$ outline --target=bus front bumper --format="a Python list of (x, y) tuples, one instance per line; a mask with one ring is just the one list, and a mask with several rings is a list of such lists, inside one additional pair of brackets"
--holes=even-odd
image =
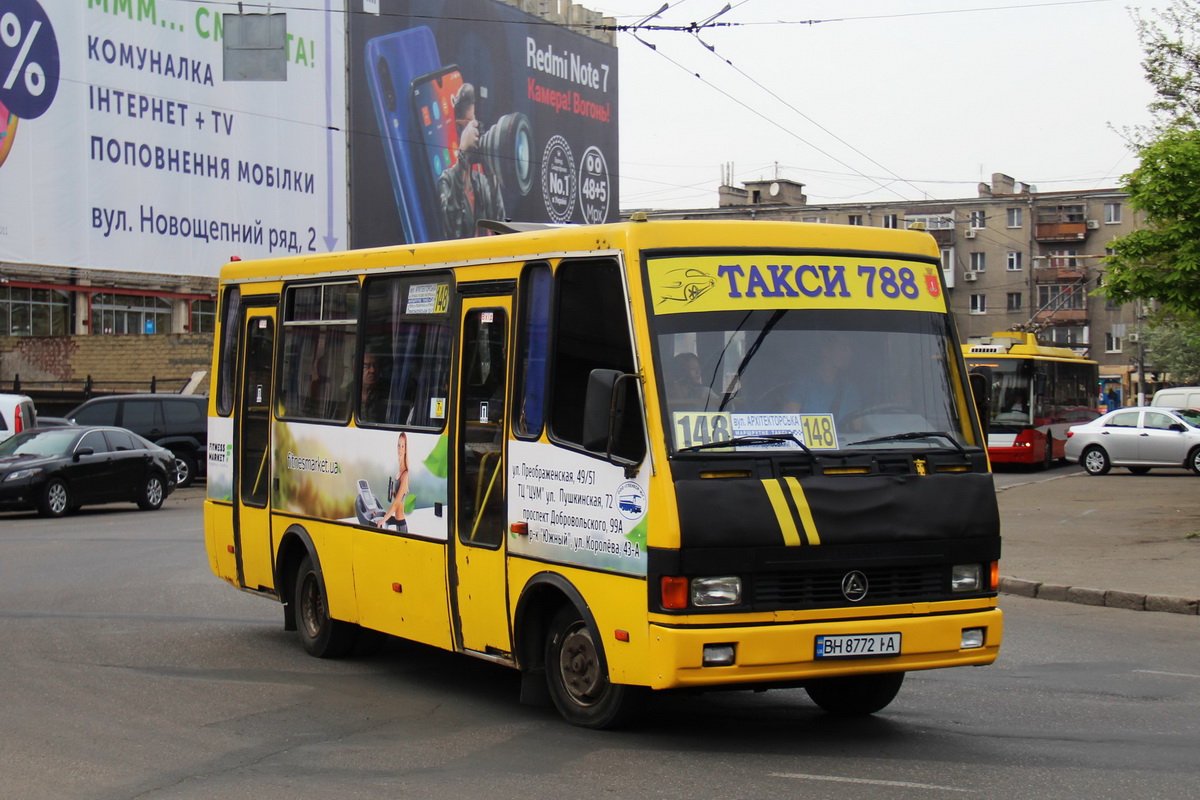
[[(653, 664), (659, 667), (651, 677), (651, 688), (659, 689), (733, 686), (744, 684), (794, 683), (816, 678), (990, 664), (998, 657), (1004, 618), (998, 608), (970, 612), (831, 621), (757, 624), (720, 627), (690, 627), (651, 622), (650, 631)], [(818, 658), (817, 636), (845, 636), (868, 641), (880, 634), (899, 634), (899, 655)], [(728, 656), (732, 645), (732, 664), (706, 664), (706, 654)], [(963, 648), (967, 632), (980, 635), (981, 646)]]

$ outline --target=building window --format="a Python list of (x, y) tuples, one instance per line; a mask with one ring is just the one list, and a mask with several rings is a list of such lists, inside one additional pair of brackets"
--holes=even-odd
[(91, 318), (91, 329), (93, 333), (116, 334), (144, 334), (167, 333), (171, 331), (171, 303), (164, 298), (108, 293), (97, 293), (92, 300)]
[(970, 269), (977, 272), (981, 272), (986, 270), (986, 254), (981, 252), (972, 252), (970, 255)]
[(985, 211), (980, 210), (970, 212), (970, 220), (969, 225), (971, 229), (982, 229), (986, 228), (986, 216)]
[(982, 294), (972, 294), (970, 297), (970, 314), (986, 314), (986, 296)]
[(828, 218), (820, 216), (805, 216), (807, 217), (802, 217), (801, 221), (807, 223), (813, 223), (824, 224), (828, 223)]
[(885, 228), (890, 228), (895, 229), (899, 227), (898, 215), (894, 214), (886, 214), (882, 216), (881, 226)]
[(215, 332), (216, 300), (197, 300), (190, 303), (190, 309), (189, 332), (194, 333), (211, 333)]
[(1006, 259), (1007, 271), (1021, 271), (1023, 268), (1023, 254), (1018, 251), (1008, 251)]
[(1117, 224), (1122, 222), (1122, 208), (1120, 203), (1105, 203), (1105, 222), (1108, 224)]
[(1050, 284), (1038, 286), (1038, 299), (1039, 309), (1051, 312), (1059, 310), (1085, 310), (1086, 289), (1079, 284)]
[(1054, 268), (1074, 268), (1080, 266), (1077, 258), (1078, 252), (1075, 248), (1070, 249), (1054, 250), (1049, 253), (1050, 259), (1050, 266)]
[(1116, 353), (1121, 352), (1123, 348), (1123, 344), (1125, 324), (1115, 324), (1110, 331), (1105, 334), (1105, 351), (1111, 353)]
[(71, 303), (69, 293), (57, 290), (4, 286), (0, 286), (0, 336), (46, 336), (65, 335), (69, 333)]
[(1009, 292), (1007, 295), (1007, 311), (1012, 312), (1017, 312), (1022, 310), (1022, 304), (1023, 294), (1019, 292)]
[(1086, 333), (1087, 329), (1079, 326), (1063, 326), (1059, 327), (1052, 327), (1044, 329), (1041, 335), (1044, 339), (1053, 344), (1064, 345), (1087, 345), (1088, 341)]
[(859, 214), (852, 214), (848, 216), (848, 223), (846, 224), (860, 226), (864, 224), (863, 220), (863, 216)]
[(1009, 208), (1006, 210), (1007, 226), (1009, 228), (1018, 228), (1022, 227), (1023, 221), (1023, 209), (1018, 207), (1016, 208)]
[(905, 220), (906, 226), (911, 229), (915, 225), (919, 223), (924, 225), (924, 229), (928, 231), (943, 230), (954, 230), (954, 220), (951, 215), (943, 214), (916, 214), (914, 215), (906, 215)]

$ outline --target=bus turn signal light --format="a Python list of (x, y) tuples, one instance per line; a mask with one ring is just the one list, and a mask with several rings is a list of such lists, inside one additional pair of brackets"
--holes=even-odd
[(661, 580), (661, 600), (663, 608), (672, 609), (686, 609), (688, 605), (689, 585), (688, 578), (682, 577), (663, 576)]

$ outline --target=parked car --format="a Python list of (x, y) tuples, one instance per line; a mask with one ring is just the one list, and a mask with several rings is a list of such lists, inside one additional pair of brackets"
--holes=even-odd
[(1154, 467), (1168, 467), (1187, 468), (1200, 475), (1200, 410), (1153, 407), (1119, 408), (1090, 422), (1068, 428), (1065, 454), (1068, 460), (1078, 461), (1090, 475), (1105, 475), (1113, 466), (1126, 467), (1135, 474), (1144, 474)]
[(1187, 386), (1164, 389), (1155, 392), (1149, 405), (1157, 407), (1184, 408), (1200, 408), (1200, 387), (1194, 386)]
[(196, 395), (133, 394), (99, 397), (86, 401), (67, 414), (67, 419), (78, 425), (107, 425), (123, 427), (173, 452), (176, 460), (176, 481), (179, 488), (190, 486), (197, 477), (204, 474), (206, 467), (207, 437), (207, 397)]
[(17, 433), (36, 425), (36, 411), (32, 399), (27, 396), (18, 394), (0, 394), (0, 442)]
[(144, 510), (157, 510), (174, 488), (174, 457), (172, 453), (125, 429), (93, 426), (32, 428), (0, 442), (0, 508), (35, 508), (42, 516), (59, 517), (72, 512), (84, 505), (117, 502), (134, 502)]

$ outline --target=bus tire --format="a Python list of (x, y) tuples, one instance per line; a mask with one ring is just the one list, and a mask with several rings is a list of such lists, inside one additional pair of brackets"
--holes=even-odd
[(1146, 466), (1131, 466), (1127, 468), (1129, 472), (1135, 475), (1143, 475), (1148, 474), (1151, 470), (1151, 468)]
[(321, 575), (316, 570), (311, 557), (306, 554), (298, 569), (294, 586), (295, 594), (296, 625), (302, 645), (310, 655), (320, 658), (336, 658), (346, 655), (354, 645), (356, 626), (349, 623), (330, 619), (327, 596)]
[(1042, 467), (1043, 470), (1048, 470), (1052, 468), (1054, 459), (1053, 452), (1053, 435), (1048, 433), (1045, 440), (1044, 453)]
[(1111, 468), (1111, 462), (1106, 452), (1101, 447), (1093, 446), (1086, 449), (1083, 453), (1080, 459), (1080, 463), (1088, 474), (1098, 476), (1107, 474)]
[(574, 606), (568, 604), (559, 609), (548, 628), (545, 646), (546, 679), (551, 698), (562, 717), (572, 724), (585, 728), (600, 729), (616, 727), (629, 719), (633, 711), (635, 687), (610, 683), (598, 636)]
[(904, 680), (905, 672), (827, 678), (806, 683), (805, 689), (811, 699), (826, 713), (842, 716), (863, 716), (872, 714), (886, 707), (896, 696)]

